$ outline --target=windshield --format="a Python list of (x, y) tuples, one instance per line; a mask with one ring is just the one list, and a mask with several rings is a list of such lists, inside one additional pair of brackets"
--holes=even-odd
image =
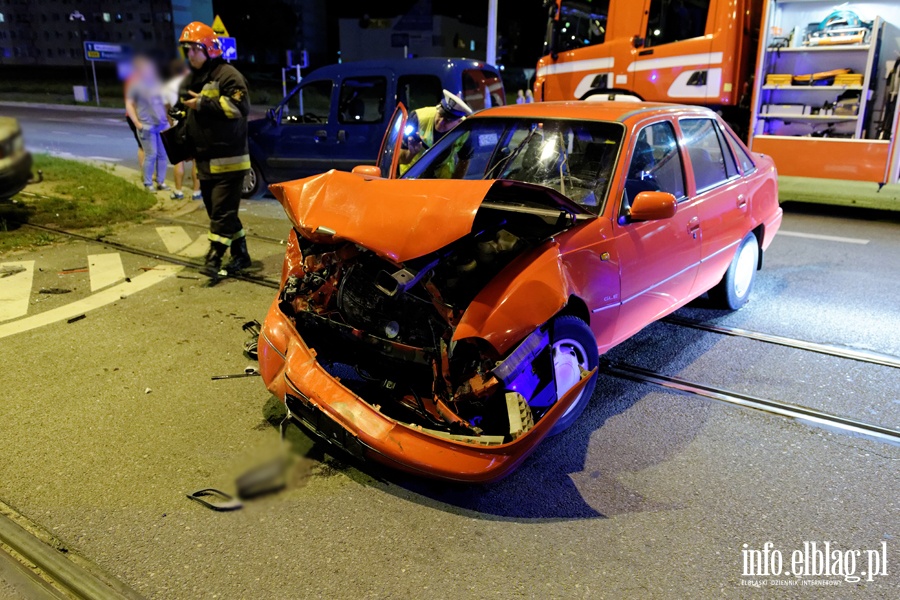
[(588, 0), (579, 2), (563, 1), (559, 18), (554, 27), (548, 27), (548, 37), (544, 44), (544, 55), (548, 54), (552, 45), (549, 37), (555, 32), (557, 36), (556, 52), (560, 52), (603, 43), (605, 38), (609, 8), (609, 0)]
[(625, 130), (620, 123), (567, 120), (486, 118), (469, 118), (449, 132), (433, 147), (425, 152), (404, 177), (430, 179), (452, 176), (467, 179), (503, 179), (541, 185), (555, 190), (595, 214), (600, 212), (605, 201)]

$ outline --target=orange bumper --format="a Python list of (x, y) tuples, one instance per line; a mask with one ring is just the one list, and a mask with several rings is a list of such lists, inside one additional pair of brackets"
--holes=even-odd
[(559, 416), (563, 414), (591, 378), (586, 377), (553, 406), (534, 428), (513, 441), (502, 445), (486, 446), (440, 438), (386, 416), (344, 386), (317, 362), (315, 351), (307, 346), (288, 317), (282, 313), (276, 300), (270, 308), (258, 340), (260, 371), (268, 389), (276, 396), (287, 403), (293, 417), (322, 438), (350, 453), (408, 472), (433, 478), (473, 483), (494, 481), (503, 477), (516, 468), (547, 434)]

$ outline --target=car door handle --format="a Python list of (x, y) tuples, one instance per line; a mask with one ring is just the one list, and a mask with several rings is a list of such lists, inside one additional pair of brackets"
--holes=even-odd
[(692, 237), (693, 239), (697, 239), (698, 234), (700, 230), (700, 225), (698, 217), (693, 217), (689, 222), (687, 228), (688, 232)]
[(746, 207), (747, 203), (747, 201), (743, 193), (737, 196), (737, 201), (736, 203), (738, 208), (742, 208)]
[(318, 142), (323, 141), (327, 139), (327, 131), (325, 130), (319, 130), (315, 132), (314, 137), (316, 142)]
[(653, 49), (644, 49), (646, 50), (642, 50), (638, 53), (640, 57), (641, 56), (651, 55), (655, 53)]
[(346, 131), (344, 130), (339, 130), (337, 133), (337, 141), (338, 143), (345, 142), (346, 140)]

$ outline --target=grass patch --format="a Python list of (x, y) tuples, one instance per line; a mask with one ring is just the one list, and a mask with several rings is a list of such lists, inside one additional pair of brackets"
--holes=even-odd
[(26, 228), (19, 228), (22, 222), (68, 229), (107, 227), (112, 224), (140, 219), (143, 213), (156, 204), (156, 196), (115, 175), (115, 167), (101, 168), (37, 153), (34, 157), (34, 170), (43, 170), (44, 182), (25, 189), (28, 194), (20, 194), (11, 200), (0, 204), (0, 251), (34, 245), (45, 245), (56, 241), (54, 236)]

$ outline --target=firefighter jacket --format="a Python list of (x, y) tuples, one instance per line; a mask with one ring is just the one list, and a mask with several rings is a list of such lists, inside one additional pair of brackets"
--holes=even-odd
[(186, 141), (190, 145), (201, 177), (212, 177), (232, 174), (250, 169), (250, 163), (247, 132), (247, 118), (250, 106), (247, 83), (239, 71), (220, 58), (208, 59), (201, 69), (192, 71), (182, 80), (178, 98), (183, 101), (191, 98), (190, 90), (200, 95), (197, 108), (186, 110)]

